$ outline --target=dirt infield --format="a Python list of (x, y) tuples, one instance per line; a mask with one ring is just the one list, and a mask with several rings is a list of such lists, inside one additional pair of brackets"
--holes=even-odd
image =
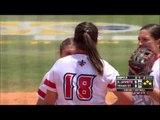
[[(35, 105), (37, 100), (37, 96), (36, 92), (7, 92), (5, 93), (0, 93), (0, 105)], [(109, 105), (115, 102), (117, 98), (115, 98), (117, 97), (112, 94), (114, 93), (109, 92), (106, 97), (106, 99), (105, 97), (106, 101)]]
[(37, 100), (37, 96), (36, 92), (8, 92), (6, 93), (0, 93), (0, 105), (35, 105)]

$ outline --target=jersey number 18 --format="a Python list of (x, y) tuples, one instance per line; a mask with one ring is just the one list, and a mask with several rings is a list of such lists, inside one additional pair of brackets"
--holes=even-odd
[(76, 95), (79, 100), (87, 101), (91, 99), (92, 97), (92, 91), (93, 81), (96, 76), (94, 75), (82, 74), (75, 78), (77, 79), (74, 82), (73, 79), (76, 75), (75, 73), (68, 73), (64, 75), (64, 86), (63, 84), (64, 90), (63, 88), (64, 92), (64, 95), (66, 100), (72, 100), (73, 98), (73, 91), (76, 91)]

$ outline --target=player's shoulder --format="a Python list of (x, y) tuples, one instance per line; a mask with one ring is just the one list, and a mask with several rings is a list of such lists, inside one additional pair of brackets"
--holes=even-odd
[(158, 69), (159, 71), (160, 65), (159, 67), (160, 63), (160, 58), (158, 58), (154, 63), (152, 69)]
[(71, 56), (69, 55), (58, 59), (55, 63), (56, 64), (61, 64), (67, 62), (71, 59)]
[(107, 61), (103, 59), (101, 59), (102, 62), (104, 66), (111, 66), (111, 64)]
[(61, 70), (65, 67), (67, 66), (71, 66), (72, 65), (72, 61), (69, 60), (70, 57), (69, 56), (65, 56), (67, 57), (60, 58), (57, 60), (56, 61), (51, 68), (51, 71), (57, 71)]
[(71, 62), (75, 62), (73, 61), (76, 60), (87, 57), (87, 55), (83, 54), (71, 54), (73, 55), (68, 55), (64, 57), (60, 58), (54, 63), (59, 64), (63, 63), (63, 64), (67, 62), (67, 63)]

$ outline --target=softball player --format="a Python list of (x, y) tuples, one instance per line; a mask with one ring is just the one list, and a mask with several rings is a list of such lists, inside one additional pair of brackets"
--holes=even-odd
[[(68, 55), (73, 54), (75, 50), (75, 48), (73, 44), (73, 38), (68, 38), (63, 41), (62, 42), (60, 45), (60, 57), (64, 57)], [(48, 73), (48, 71), (44, 76), (42, 80), (39, 88), (37, 92), (39, 98), (38, 99), (38, 103), (36, 104), (40, 104), (41, 102), (41, 105), (44, 101), (45, 95), (46, 97), (47, 90), (44, 85), (44, 82), (47, 77)]]
[[(43, 104), (49, 104), (49, 105), (53, 104), (62, 105), (102, 105), (106, 104), (105, 101), (105, 96), (107, 92), (107, 90), (115, 91), (115, 84), (116, 76), (120, 75), (119, 74), (118, 71), (113, 68), (107, 61), (101, 59), (96, 47), (97, 43), (98, 34), (98, 30), (96, 26), (92, 23), (86, 22), (82, 22), (76, 26), (74, 36), (74, 42), (76, 49), (75, 53), (59, 59), (56, 62), (52, 67), (48, 73), (44, 82), (44, 86), (46, 87), (47, 91), (47, 93), (45, 97), (45, 103)], [(114, 92), (118, 98), (116, 104), (131, 104), (132, 100), (131, 93), (127, 92)]]
[(138, 40), (138, 45), (144, 45), (150, 48), (157, 55), (157, 59), (154, 63), (152, 69), (152, 71), (150, 75), (154, 77), (153, 84), (154, 88), (153, 92), (150, 92), (142, 94), (133, 94), (134, 104), (137, 105), (160, 105), (160, 25), (156, 24), (148, 24), (144, 26), (140, 29)]

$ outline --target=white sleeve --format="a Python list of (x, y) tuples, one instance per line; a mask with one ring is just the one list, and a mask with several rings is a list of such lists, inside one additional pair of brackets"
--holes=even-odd
[(45, 96), (46, 96), (47, 90), (44, 84), (45, 79), (46, 80), (48, 73), (48, 71), (44, 76), (40, 84), (39, 88), (37, 92), (38, 97), (43, 100), (44, 100)]
[(55, 92), (56, 92), (56, 85), (54, 79), (55, 81), (54, 75), (54, 71), (51, 69), (48, 73), (47, 77), (44, 82), (44, 87), (48, 90)]
[(153, 83), (154, 87), (159, 88), (160, 88), (160, 60), (159, 58), (156, 62), (155, 60), (154, 66), (153, 64), (152, 71), (153, 71), (150, 75), (154, 77)]
[(116, 89), (116, 76), (120, 76), (119, 75), (118, 71), (109, 64), (110, 63), (105, 62), (104, 73), (106, 81), (107, 79), (108, 86), (107, 84), (107, 89), (110, 91), (115, 91)]
[(57, 60), (48, 73), (44, 82), (44, 84), (47, 90), (54, 91), (52, 92), (57, 92), (56, 85), (56, 80), (60, 78), (56, 77), (58, 76), (57, 70), (59, 69), (59, 65), (61, 64), (59, 60)]

